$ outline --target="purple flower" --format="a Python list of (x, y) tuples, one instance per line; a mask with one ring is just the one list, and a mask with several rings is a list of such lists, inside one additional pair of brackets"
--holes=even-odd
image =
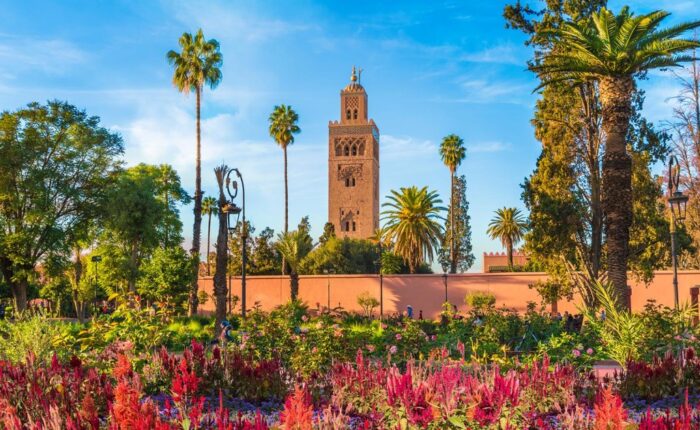
[(396, 340), (399, 341), (402, 339), (402, 335), (399, 333), (398, 332), (395, 336)]
[(594, 351), (593, 350), (592, 348), (588, 348), (586, 351), (586, 352), (588, 355), (592, 355)]
[(396, 345), (392, 345), (389, 350), (390, 354), (396, 354), (397, 350), (397, 346)]
[(574, 349), (572, 352), (574, 357), (578, 358), (579, 356), (580, 358), (581, 353), (578, 349)]

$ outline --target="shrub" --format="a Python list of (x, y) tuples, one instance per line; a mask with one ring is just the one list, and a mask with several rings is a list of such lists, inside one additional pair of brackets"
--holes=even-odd
[(494, 294), (487, 292), (477, 291), (468, 294), (465, 298), (465, 304), (477, 312), (484, 312), (493, 308), (496, 302), (496, 299)]
[(363, 312), (366, 317), (371, 317), (375, 308), (379, 306), (380, 302), (373, 296), (368, 292), (366, 291), (359, 294), (357, 298), (357, 302), (359, 306), (363, 309)]
[(20, 318), (12, 322), (5, 320), (0, 320), (0, 358), (14, 363), (18, 363), (31, 356), (37, 362), (48, 362), (56, 352), (64, 359), (70, 356), (68, 349), (68, 342), (65, 338), (65, 326), (58, 322), (52, 321), (41, 315), (34, 315)]

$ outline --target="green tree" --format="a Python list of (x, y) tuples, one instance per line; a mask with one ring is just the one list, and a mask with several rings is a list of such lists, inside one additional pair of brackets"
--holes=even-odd
[(16, 309), (21, 312), (26, 309), (28, 288), (35, 274), (35, 266), (51, 253), (66, 252), (71, 248), (71, 240), (86, 221), (98, 217), (108, 206), (104, 206), (104, 193), (120, 163), (118, 158), (123, 152), (122, 138), (100, 126), (100, 118), (91, 116), (65, 102), (52, 101), (44, 105), (33, 103), (14, 112), (5, 111), (0, 114), (0, 271), (13, 296)]
[(138, 166), (129, 169), (118, 176), (109, 191), (108, 198), (112, 209), (106, 214), (103, 231), (99, 240), (99, 251), (104, 257), (104, 266), (109, 276), (109, 289), (114, 293), (136, 295), (136, 283), (140, 276), (140, 266), (160, 244), (159, 227), (163, 221), (167, 210), (163, 201), (158, 199), (158, 186), (154, 177), (147, 169)]
[(213, 197), (205, 197), (202, 202), (202, 213), (208, 216), (207, 244), (206, 252), (207, 270), (207, 276), (211, 276), (211, 267), (210, 260), (209, 256), (211, 247), (210, 238), (211, 240), (211, 221), (212, 215), (218, 216), (218, 204), (217, 200)]
[(392, 190), (387, 202), (382, 205), (387, 209), (381, 213), (385, 221), (384, 232), (385, 238), (393, 243), (393, 252), (403, 258), (408, 265), (410, 273), (415, 273), (420, 265), (425, 261), (431, 262), (436, 248), (442, 239), (442, 230), (439, 221), (443, 219), (440, 214), (446, 208), (439, 206), (442, 202), (436, 191), (428, 191), (427, 187), (420, 188), (412, 187), (402, 188), (398, 191)]
[(275, 107), (269, 118), (269, 134), (282, 149), (284, 156), (284, 189), (285, 193), (284, 226), (284, 232), (288, 232), (288, 181), (287, 158), (287, 147), (294, 143), (294, 135), (300, 133), (301, 130), (298, 125), (298, 115), (290, 106), (282, 104)]
[(590, 19), (565, 22), (559, 30), (551, 34), (562, 49), (549, 53), (546, 60), (532, 68), (539, 73), (543, 86), (569, 80), (595, 80), (599, 87), (602, 117), (601, 127), (606, 137), (605, 153), (603, 157), (602, 188), (602, 199), (605, 223), (608, 274), (622, 305), (629, 307), (629, 296), (627, 292), (627, 277), (630, 231), (633, 219), (632, 208), (632, 160), (627, 151), (627, 139), (633, 112), (633, 97), (635, 90), (635, 75), (656, 68), (676, 66), (692, 58), (682, 54), (687, 50), (700, 46), (699, 42), (678, 38), (684, 33), (700, 26), (700, 21), (677, 25), (663, 29), (658, 28), (669, 13), (661, 11), (636, 16), (625, 7), (616, 15), (604, 8), (592, 14)]
[[(234, 275), (239, 276), (242, 272), (242, 260), (243, 238), (244, 226), (242, 222), (238, 222), (235, 226), (229, 240), (229, 252), (230, 256), (229, 265), (229, 272)], [(255, 229), (250, 223), (250, 221), (246, 220), (245, 224), (247, 255), (252, 256), (255, 252), (255, 237), (253, 236)], [(250, 259), (247, 263), (247, 273), (252, 274), (250, 268), (251, 263)]]
[(255, 239), (255, 244), (251, 253), (250, 264), (250, 274), (260, 275), (281, 274), (281, 258), (275, 247), (273, 242), (274, 230), (268, 227), (261, 231)]
[(277, 250), (282, 256), (290, 268), (289, 274), (290, 280), (290, 292), (291, 300), (296, 300), (298, 296), (299, 283), (298, 279), (304, 258), (309, 254), (313, 248), (312, 240), (307, 231), (301, 229), (289, 232), (284, 232), (278, 235), (278, 239), (275, 245)]
[[(445, 238), (439, 251), (438, 258), (443, 269), (446, 272), (451, 269), (452, 262), (456, 262), (456, 271), (465, 272), (473, 265), (475, 258), (472, 250), (470, 217), (468, 212), (469, 210), (469, 203), (466, 196), (467, 185), (466, 182), (466, 177), (463, 175), (455, 180), (455, 209), (450, 205), (446, 219)], [(452, 243), (451, 235), (455, 236), (454, 245), (454, 252), (450, 254)], [(449, 228), (453, 218), (454, 220), (454, 228)]]
[(143, 264), (141, 276), (137, 283), (137, 292), (144, 299), (150, 302), (156, 302), (169, 309), (185, 310), (189, 289), (193, 260), (180, 245), (168, 248), (156, 248), (150, 258)]
[(321, 274), (329, 272), (339, 274), (364, 274), (377, 273), (377, 264), (379, 260), (379, 248), (370, 240), (331, 237), (324, 243), (322, 243), (311, 251), (302, 263), (302, 272), (306, 274)]
[[(204, 86), (209, 86), (212, 90), (221, 82), (222, 76), (221, 68), (223, 61), (218, 42), (214, 39), (206, 40), (201, 29), (194, 36), (190, 33), (183, 33), (178, 42), (181, 49), (180, 53), (173, 50), (168, 51), (167, 58), (169, 62), (174, 68), (173, 83), (180, 92), (186, 93), (195, 92), (196, 96), (196, 153), (195, 157), (196, 169), (194, 204), (194, 219), (192, 248), (191, 252), (196, 261), (199, 261), (201, 233), (202, 201), (201, 176), (201, 100)], [(189, 296), (189, 315), (195, 315), (197, 310), (198, 270), (198, 265), (193, 270), (193, 278), (191, 290)]]
[(324, 226), (323, 232), (320, 238), (319, 239), (319, 243), (322, 245), (332, 238), (336, 237), (335, 228), (334, 224), (330, 222), (327, 222)]
[(513, 253), (514, 247), (522, 240), (527, 228), (527, 222), (519, 209), (505, 207), (500, 209), (496, 210), (494, 218), (490, 221), (487, 233), (492, 239), (500, 240), (507, 252), (508, 266), (511, 271), (513, 270)]
[[(457, 194), (457, 180), (456, 171), (466, 156), (466, 150), (462, 139), (458, 136), (454, 134), (450, 134), (442, 140), (439, 150), (442, 161), (449, 169), (451, 182), (450, 191), (450, 199), (449, 208), (460, 207), (459, 200), (460, 195)], [(453, 274), (457, 272), (459, 258), (458, 253), (456, 226), (457, 214), (457, 210), (449, 210), (447, 221), (448, 226), (445, 230), (445, 242), (449, 243), (449, 272)]]

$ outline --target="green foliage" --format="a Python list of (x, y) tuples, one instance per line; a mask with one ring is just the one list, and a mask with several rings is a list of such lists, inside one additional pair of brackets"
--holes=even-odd
[(270, 135), (280, 147), (286, 149), (286, 147), (294, 142), (294, 135), (300, 133), (300, 129), (297, 123), (299, 118), (298, 115), (291, 106), (282, 104), (274, 107), (274, 109), (269, 118), (269, 133)]
[(551, 304), (565, 298), (569, 299), (573, 299), (573, 289), (571, 288), (571, 284), (562, 284), (555, 280), (550, 279), (545, 281), (540, 280), (528, 286), (531, 289), (535, 289), (542, 299), (544, 304)]
[(137, 286), (137, 292), (144, 299), (150, 302), (158, 302), (169, 308), (183, 310), (186, 302), (192, 270), (193, 260), (189, 254), (180, 246), (166, 248), (157, 248), (153, 253), (150, 259), (145, 262), (141, 270), (141, 274)]
[(374, 297), (373, 295), (366, 291), (361, 293), (357, 296), (357, 303), (363, 310), (364, 316), (371, 317), (375, 308), (379, 306), (380, 304), (379, 300)]
[(429, 262), (433, 260), (434, 251), (441, 241), (443, 232), (439, 222), (442, 218), (439, 214), (446, 209), (440, 206), (441, 202), (436, 191), (428, 191), (428, 187), (418, 188), (413, 186), (406, 188), (402, 188), (398, 191), (392, 190), (387, 202), (382, 205), (387, 209), (381, 213), (386, 221), (383, 232), (385, 239), (393, 243), (393, 253), (402, 257), (409, 267), (410, 273), (415, 273), (422, 262)]
[(39, 362), (49, 363), (55, 352), (60, 358), (65, 359), (70, 357), (70, 351), (68, 343), (63, 335), (65, 328), (63, 323), (50, 320), (42, 315), (25, 316), (14, 321), (0, 320), (0, 360), (7, 360), (13, 363), (23, 362), (31, 355)]
[(643, 320), (639, 315), (625, 310), (621, 310), (616, 306), (617, 300), (611, 287), (605, 283), (597, 282), (594, 287), (597, 301), (605, 312), (606, 316), (604, 320), (599, 319), (596, 307), (587, 307), (583, 309), (586, 321), (592, 331), (601, 339), (604, 355), (613, 360), (617, 361), (620, 365), (625, 366), (629, 360), (634, 360), (639, 358), (643, 348), (646, 332)]
[(490, 222), (486, 233), (493, 239), (500, 240), (507, 252), (509, 269), (513, 270), (513, 264), (512, 257), (514, 248), (523, 238), (527, 228), (527, 222), (519, 209), (506, 207), (496, 210), (494, 218)]
[(368, 240), (345, 238), (330, 237), (326, 242), (321, 244), (311, 251), (302, 262), (302, 273), (309, 274), (338, 273), (336, 274), (358, 274), (377, 273), (378, 254), (379, 250), (376, 244)]
[(123, 143), (119, 136), (100, 126), (100, 120), (64, 102), (52, 101), (44, 105), (33, 103), (14, 112), (5, 111), (0, 114), (0, 269), (16, 300), (20, 310), (24, 309), (27, 287), (34, 275), (34, 266), (49, 254), (68, 252), (78, 232), (88, 220), (101, 217), (105, 207), (114, 208), (110, 203), (105, 206), (104, 194), (120, 163), (117, 158), (123, 151)]
[(494, 294), (488, 292), (477, 291), (470, 293), (465, 296), (465, 304), (477, 312), (482, 313), (490, 310), (494, 307), (496, 302), (496, 298)]
[[(470, 217), (469, 212), (469, 204), (466, 194), (467, 188), (466, 177), (463, 175), (455, 179), (455, 185), (454, 196), (456, 201), (455, 205), (455, 226), (454, 233), (456, 242), (455, 246), (456, 260), (456, 264), (455, 271), (466, 272), (473, 265), (475, 258), (472, 250)], [(452, 221), (452, 202), (448, 208), (447, 215), (445, 219), (445, 234), (438, 255), (439, 260), (444, 272), (450, 271), (450, 247), (452, 232), (450, 225)]]
[(181, 53), (171, 50), (167, 54), (167, 58), (170, 64), (174, 66), (173, 84), (182, 92), (200, 92), (205, 85), (215, 88), (220, 82), (222, 78), (221, 68), (223, 60), (222, 55), (219, 50), (219, 43), (214, 39), (206, 40), (200, 28), (194, 36), (190, 33), (183, 33), (178, 42), (181, 48)]

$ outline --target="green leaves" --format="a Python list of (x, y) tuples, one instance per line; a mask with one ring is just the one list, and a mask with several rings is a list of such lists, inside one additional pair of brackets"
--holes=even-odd
[(222, 78), (221, 68), (223, 61), (223, 57), (219, 49), (219, 43), (214, 39), (206, 40), (201, 29), (193, 36), (189, 33), (183, 33), (179, 40), (181, 52), (170, 50), (166, 55), (169, 63), (174, 67), (173, 84), (182, 92), (199, 91), (205, 85), (215, 88), (220, 82)]
[(301, 130), (298, 125), (298, 115), (291, 106), (282, 104), (275, 107), (269, 118), (269, 135), (283, 148), (294, 142), (294, 135), (300, 133)]

